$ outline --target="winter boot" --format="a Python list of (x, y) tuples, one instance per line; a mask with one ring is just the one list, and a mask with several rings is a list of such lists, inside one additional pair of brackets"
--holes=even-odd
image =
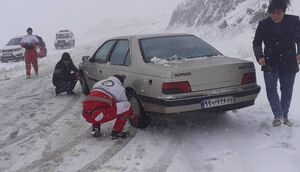
[(91, 131), (91, 135), (94, 137), (98, 137), (102, 135), (101, 130), (101, 128), (99, 127), (93, 127)]
[(120, 138), (123, 139), (128, 137), (129, 136), (129, 132), (122, 132), (112, 131), (111, 135), (111, 139), (114, 139), (112, 140)]
[(275, 117), (272, 123), (273, 126), (276, 127), (281, 125), (281, 121), (280, 117)]
[(290, 127), (294, 126), (292, 125), (294, 124), (287, 119), (289, 118), (284, 118), (283, 123), (284, 124)]
[(60, 93), (62, 93), (61, 89), (59, 87), (55, 87), (55, 92), (57, 97)]

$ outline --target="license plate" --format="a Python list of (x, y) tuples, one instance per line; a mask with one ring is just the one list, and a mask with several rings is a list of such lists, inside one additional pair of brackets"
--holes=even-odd
[(229, 97), (223, 97), (210, 99), (204, 100), (201, 102), (201, 108), (207, 108), (216, 107), (220, 106), (227, 105), (235, 103), (235, 98), (231, 96), (227, 96)]

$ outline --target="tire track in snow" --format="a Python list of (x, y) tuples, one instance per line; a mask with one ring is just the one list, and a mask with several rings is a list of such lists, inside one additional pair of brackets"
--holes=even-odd
[(98, 169), (100, 169), (103, 164), (108, 161), (113, 157), (128, 144), (135, 135), (137, 131), (137, 129), (131, 127), (130, 126), (129, 131), (131, 134), (131, 136), (130, 137), (126, 139), (122, 139), (116, 140), (116, 142), (109, 148), (97, 158), (97, 159), (90, 163), (86, 165), (86, 166), (76, 172), (92, 172)]
[(143, 171), (148, 172), (165, 172), (173, 161), (174, 155), (179, 149), (178, 148), (182, 143), (184, 136), (183, 137), (183, 132), (186, 128), (186, 122), (182, 120), (179, 120), (182, 118), (177, 119), (177, 117), (175, 117), (175, 119), (169, 121), (165, 121), (162, 123), (158, 123), (158, 128), (156, 128), (154, 132), (156, 132), (156, 130), (160, 130), (164, 134), (161, 136), (165, 138), (165, 134), (167, 134), (169, 139), (169, 144), (168, 144), (166, 149), (152, 166), (148, 168), (143, 170)]
[[(42, 170), (37, 168), (43, 168), (49, 162), (57, 160), (62, 158), (65, 153), (66, 153), (76, 146), (90, 137), (89, 133), (90, 129), (81, 135), (76, 137), (73, 141), (61, 147), (53, 152), (49, 153), (42, 158), (34, 161), (30, 164), (15, 171), (18, 172), (30, 172), (34, 170), (36, 170), (40, 171)], [(126, 139), (116, 140), (114, 144), (103, 153), (95, 160), (87, 165), (78, 171), (93, 171), (101, 167), (102, 163), (103, 164), (110, 159), (124, 147), (126, 146), (129, 141), (133, 138), (137, 130), (132, 128), (129, 128), (131, 135), (128, 139)], [(52, 165), (50, 171), (54, 170)]]
[(151, 167), (145, 170), (147, 172), (163, 172), (167, 171), (167, 170), (169, 166), (172, 162), (174, 157), (174, 153), (175, 153), (178, 147), (182, 142), (182, 138), (181, 140), (180, 136), (176, 135), (177, 132), (175, 132), (175, 133), (170, 141), (170, 144), (169, 144), (167, 149), (157, 161), (157, 163)]
[(49, 126), (56, 121), (62, 117), (67, 111), (71, 110), (73, 105), (79, 100), (80, 96), (77, 96), (72, 99), (71, 99), (64, 109), (63, 109), (54, 116), (51, 118), (47, 120), (41, 121), (38, 126), (34, 128), (28, 132), (25, 133), (21, 135), (16, 137), (13, 139), (0, 142), (0, 149), (4, 148), (27, 137), (32, 135), (38, 132), (42, 129), (48, 126)]
[(42, 158), (34, 161), (30, 164), (15, 171), (18, 172), (30, 172), (37, 168), (42, 167), (48, 162), (53, 161), (56, 159), (58, 159), (63, 156), (63, 155), (74, 147), (87, 139), (89, 135), (89, 133), (88, 131), (83, 134), (79, 136), (78, 136), (71, 142), (61, 147), (53, 152), (49, 153)]
[[(28, 79), (25, 78), (25, 75), (21, 77), (22, 76), (15, 78), (7, 80), (8, 84), (5, 84), (5, 87), (2, 87), (1, 90), (2, 94), (4, 92), (5, 94), (1, 96), (8, 98), (10, 98), (17, 94), (19, 94), (19, 92), (15, 90), (22, 90), (22, 88), (28, 86), (28, 84), (37, 86), (39, 88), (41, 84), (38, 82), (42, 81), (46, 82), (48, 81), (47, 78), (49, 78), (50, 74), (44, 74), (44, 72), (43, 71), (43, 75), (39, 75), (38, 77), (35, 77)], [(37, 87), (33, 87), (31, 88), (35, 88)], [(14, 89), (11, 89), (12, 88)]]

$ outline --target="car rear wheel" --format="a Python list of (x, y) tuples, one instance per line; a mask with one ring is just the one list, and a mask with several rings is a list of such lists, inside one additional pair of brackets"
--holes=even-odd
[(81, 83), (82, 92), (84, 95), (88, 95), (90, 91), (86, 80), (83, 74), (81, 74), (80, 85)]
[(151, 120), (149, 116), (147, 116), (137, 96), (133, 91), (129, 91), (127, 94), (128, 98), (129, 103), (130, 102), (134, 112), (134, 118), (130, 118), (129, 121), (129, 123), (133, 126), (137, 128), (141, 128), (142, 129), (146, 128), (149, 124)]

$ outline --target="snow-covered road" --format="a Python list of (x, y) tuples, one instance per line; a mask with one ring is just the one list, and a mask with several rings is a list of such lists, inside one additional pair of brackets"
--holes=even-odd
[[(92, 138), (89, 134), (90, 127), (81, 116), (81, 102), (84, 97), (81, 93), (79, 82), (76, 88), (76, 96), (69, 96), (65, 95), (55, 96), (54, 89), (51, 82), (53, 69), (63, 51), (50, 50), (49, 55), (40, 60), (40, 76), (25, 80), (23, 62), (1, 64), (1, 78), (7, 78), (0, 81), (1, 98), (0, 103), (1, 112), (0, 129), (0, 171), (105, 171), (112, 172), (117, 171), (140, 172), (144, 171), (153, 172), (177, 171), (182, 172), (190, 171), (221, 172), (244, 171), (242, 172), (279, 171), (299, 172), (300, 168), (298, 161), (300, 157), (300, 118), (296, 107), (299, 100), (299, 89), (300, 82), (296, 80), (294, 99), (291, 109), (291, 119), (296, 123), (292, 128), (284, 126), (277, 128), (271, 126), (272, 117), (263, 88), (254, 106), (236, 111), (210, 116), (194, 113), (194, 114), (155, 118), (150, 126), (145, 130), (137, 130), (129, 126), (126, 127), (131, 131), (132, 137), (124, 140), (111, 140), (109, 136), (113, 122), (108, 123), (103, 126), (103, 131), (106, 136), (98, 138)], [(77, 65), (83, 56), (89, 54), (92, 48), (87, 46), (82, 46), (69, 51), (73, 58)], [(257, 70), (258, 81), (264, 88), (260, 70)]]

